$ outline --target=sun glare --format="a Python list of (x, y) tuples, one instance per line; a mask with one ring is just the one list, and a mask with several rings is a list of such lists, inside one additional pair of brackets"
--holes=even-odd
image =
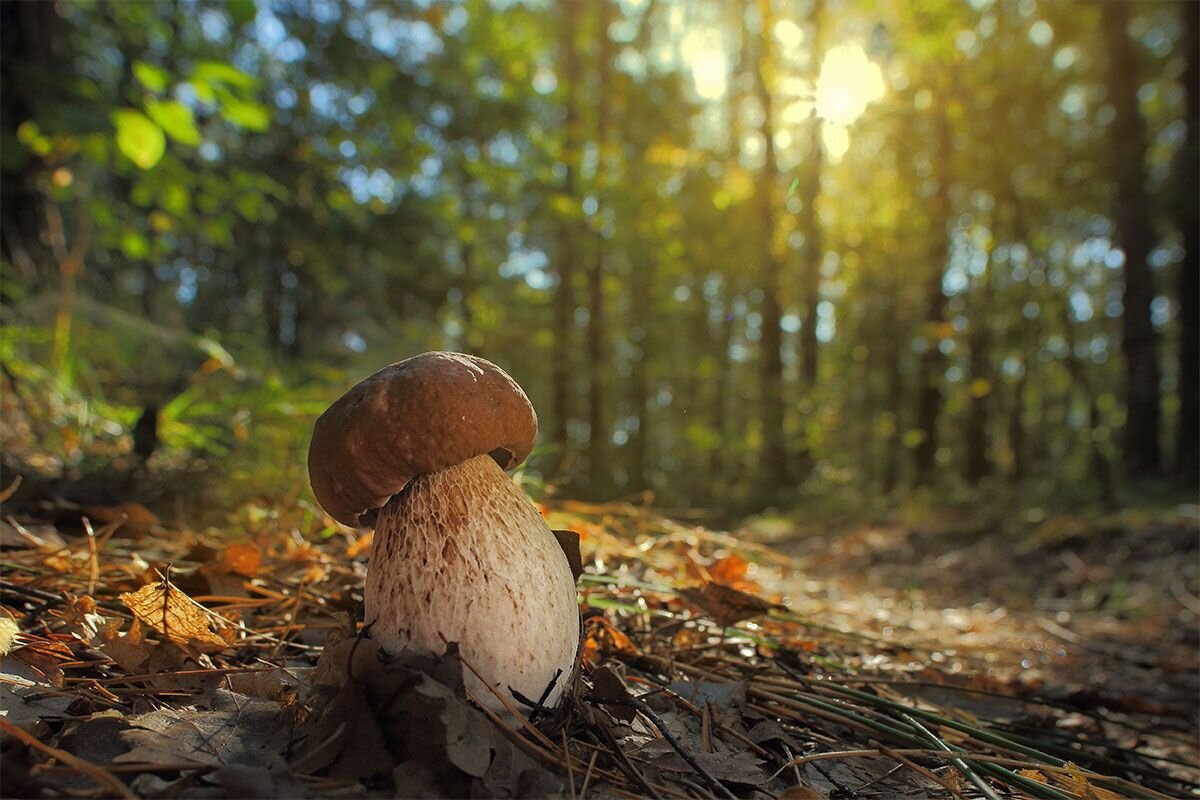
[(690, 68), (696, 92), (703, 100), (716, 100), (722, 97), (726, 90), (728, 68), (725, 54), (722, 48), (719, 34), (714, 31), (695, 30), (685, 36), (681, 48), (681, 53), (684, 63)]
[(860, 44), (842, 44), (831, 49), (823, 61), (815, 92), (815, 111), (822, 119), (840, 126), (849, 126), (866, 110), (867, 105), (881, 98), (884, 92), (884, 84), (882, 74), (878, 66), (870, 61)]

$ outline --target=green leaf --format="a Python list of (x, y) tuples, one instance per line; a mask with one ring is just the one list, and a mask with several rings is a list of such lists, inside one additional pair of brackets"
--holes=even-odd
[(165, 137), (161, 128), (142, 113), (133, 109), (119, 109), (111, 113), (111, 119), (116, 129), (116, 142), (119, 150), (139, 167), (147, 170), (153, 167), (160, 161), (165, 149)]
[(159, 93), (165, 91), (170, 81), (170, 75), (166, 70), (151, 64), (141, 61), (137, 61), (133, 64), (132, 71), (137, 81), (150, 92)]
[(201, 61), (196, 64), (193, 73), (193, 79), (211, 84), (225, 85), (245, 89), (253, 89), (257, 84), (256, 79), (227, 63), (216, 61)]
[(240, 196), (236, 202), (236, 206), (239, 214), (249, 222), (255, 222), (260, 218), (260, 214), (263, 202), (262, 196), (256, 193), (245, 193)]
[(220, 98), (224, 117), (235, 126), (256, 132), (263, 132), (269, 127), (271, 115), (268, 108), (257, 103), (240, 100), (223, 91)]
[(172, 183), (163, 190), (160, 199), (160, 203), (165, 210), (177, 217), (183, 217), (190, 208), (190, 196), (188, 190), (183, 186), (177, 183)]
[(258, 11), (253, 0), (229, 0), (226, 4), (225, 8), (229, 13), (235, 25), (240, 26), (254, 20)]
[(208, 82), (203, 80), (194, 80), (189, 83), (193, 87), (199, 101), (206, 104), (214, 103), (216, 98), (212, 85)]
[(130, 230), (124, 233), (121, 238), (120, 245), (123, 252), (130, 258), (136, 260), (141, 259), (148, 255), (149, 251), (149, 244), (145, 237), (136, 231)]
[(196, 147), (201, 143), (201, 135), (196, 126), (192, 110), (178, 101), (173, 100), (160, 102), (151, 98), (146, 105), (146, 110), (149, 117), (161, 127), (165, 133), (178, 142), (187, 146)]

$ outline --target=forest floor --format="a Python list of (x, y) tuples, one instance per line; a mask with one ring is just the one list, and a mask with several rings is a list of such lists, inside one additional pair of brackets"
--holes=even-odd
[[(779, 519), (753, 521), (744, 529), (754, 540), (770, 542), (789, 557), (799, 574), (820, 577), (806, 580), (801, 593), (817, 599), (833, 624), (858, 624), (873, 619), (882, 636), (940, 645), (939, 663), (955, 671), (971, 669), (1076, 696), (1080, 700), (1116, 709), (1151, 711), (1176, 720), (1181, 729), (1195, 738), (1200, 707), (1200, 507), (1184, 505), (1168, 511), (1128, 509), (1106, 515), (1035, 512), (1010, 518), (979, 520), (945, 517), (917, 525), (891, 523), (849, 526), (839, 531), (808, 530)], [(792, 608), (803, 609), (803, 597)]]
[(535, 726), (481, 714), (461, 682), (466, 659), (417, 664), (384, 656), (361, 628), (361, 589), (371, 537), (338, 529), (295, 495), (233, 510), (222, 525), (200, 530), (164, 522), (140, 504), (80, 505), (26, 488), (4, 505), (0, 686), (1, 796), (243, 797), (558, 797), (921, 798), (1028, 797), (1093, 799), (1200, 796), (1199, 532), (1195, 506), (1091, 515), (1027, 511), (1005, 516), (932, 514), (920, 524), (801, 525), (781, 518), (758, 518), (728, 533), (673, 521), (641, 506), (560, 501), (542, 509), (551, 527), (579, 531), (585, 572), (579, 582), (585, 621), (582, 660), (569, 703), (557, 712), (534, 711)]

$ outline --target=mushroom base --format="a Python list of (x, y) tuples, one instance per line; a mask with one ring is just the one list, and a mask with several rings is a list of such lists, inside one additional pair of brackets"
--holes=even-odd
[[(571, 675), (579, 639), (579, 619), (574, 580), (567, 559), (536, 508), (489, 455), (483, 455), (451, 468), (416, 478), (381, 510), (377, 520), (365, 590), (366, 623), (373, 623), (370, 634), (387, 650), (443, 654), (447, 642), (458, 642), (463, 657), (499, 692), (511, 699), (510, 687), (535, 702), (552, 686), (545, 703), (556, 705)], [(482, 702), (497, 710), (504, 708), (491, 690), (465, 669), (465, 685)]]

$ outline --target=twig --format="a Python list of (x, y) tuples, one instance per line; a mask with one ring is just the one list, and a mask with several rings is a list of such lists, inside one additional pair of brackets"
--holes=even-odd
[(90, 596), (94, 595), (99, 576), (99, 568), (98, 551), (96, 539), (96, 534), (90, 521), (85, 515), (82, 521), (87, 537), (89, 556), (89, 577), (87, 589), (87, 595)]
[(593, 750), (579, 795), (579, 800), (586, 800), (587, 792), (599, 752), (598, 750)]
[(137, 796), (123, 783), (105, 769), (89, 761), (77, 757), (63, 750), (47, 745), (6, 719), (0, 716), (0, 730), (27, 745), (38, 750), (72, 768), (95, 782), (107, 790), (129, 800), (136, 800)]
[[(1000, 798), (983, 778), (961, 758), (954, 757), (950, 761), (990, 800), (1000, 800)], [(919, 722), (916, 718), (909, 714), (901, 714), (902, 718), (914, 728), (923, 734), (934, 744), (936, 748), (951, 753), (951, 748), (935, 734)]]
[(660, 716), (643, 701), (635, 697), (630, 697), (614, 699), (603, 699), (589, 694), (584, 699), (601, 704), (626, 705), (631, 706), (652, 722), (668, 743), (712, 789), (730, 800), (737, 800), (736, 796), (701, 765), (690, 752), (679, 743)]
[(936, 783), (940, 785), (956, 797), (963, 798), (961, 792), (949, 782), (940, 777), (930, 770), (918, 764), (895, 750), (889, 748), (875, 740), (870, 740), (870, 744), (882, 753), (890, 757)]
[(562, 745), (567, 771), (568, 782), (571, 800), (576, 800), (576, 796), (574, 774), (568, 740), (565, 727), (560, 732), (562, 740)]
[(612, 733), (602, 721), (594, 723), (593, 727), (600, 732), (602, 738), (614, 756), (618, 766), (628, 779), (638, 787), (645, 795), (657, 799), (661, 797), (633, 765), (616, 740)]
[(21, 475), (16, 475), (10, 485), (0, 492), (0, 503), (7, 501), (17, 490), (21, 485), (23, 478)]

